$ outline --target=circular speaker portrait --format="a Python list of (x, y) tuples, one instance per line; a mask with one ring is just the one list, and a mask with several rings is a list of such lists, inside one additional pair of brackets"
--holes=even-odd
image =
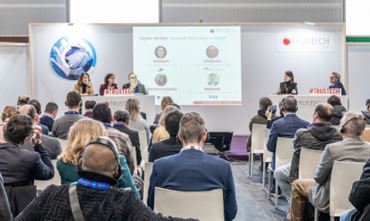
[(212, 59), (217, 57), (219, 55), (219, 51), (217, 47), (212, 45), (210, 46), (206, 49), (206, 53), (207, 57)]
[(167, 53), (167, 51), (165, 47), (163, 46), (157, 46), (154, 51), (155, 56), (159, 59), (162, 59), (166, 57)]
[(158, 86), (162, 86), (166, 85), (167, 81), (167, 76), (165, 74), (159, 73), (161, 74), (157, 74), (155, 78), (155, 82)]

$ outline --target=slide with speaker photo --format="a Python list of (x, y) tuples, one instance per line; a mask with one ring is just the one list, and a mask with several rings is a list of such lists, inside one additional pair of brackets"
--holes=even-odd
[(179, 105), (241, 105), (241, 35), (240, 27), (234, 26), (216, 26), (208, 27), (204, 26), (184, 27), (166, 26), (168, 27), (133, 27), (133, 36), (134, 72), (139, 73), (142, 83), (146, 85), (149, 95), (156, 95), (156, 103), (159, 103), (163, 96), (171, 96)]

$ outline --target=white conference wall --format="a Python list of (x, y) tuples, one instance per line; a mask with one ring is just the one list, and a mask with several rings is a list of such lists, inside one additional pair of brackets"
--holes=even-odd
[(0, 80), (1, 84), (0, 91), (0, 110), (2, 111), (4, 107), (8, 105), (12, 106), (16, 106), (17, 102), (18, 96), (23, 95), (27, 95), (29, 91), (28, 84), (29, 86), (28, 77), (28, 45), (24, 44), (14, 43), (0, 43)]
[(369, 84), (370, 80), (370, 76), (369, 72), (370, 68), (370, 44), (349, 44), (347, 47), (348, 72), (348, 77), (350, 94), (350, 98), (349, 102), (350, 110), (357, 113), (361, 113), (360, 110), (366, 110), (365, 101), (370, 98), (370, 89)]
[[(213, 131), (234, 131), (234, 134), (242, 135), (249, 134), (248, 124), (251, 117), (255, 114), (258, 107), (258, 99), (262, 96), (267, 96), (276, 92), (279, 84), (282, 80), (283, 74), (286, 70), (292, 70), (295, 74), (300, 94), (308, 93), (309, 88), (316, 87), (327, 87), (329, 75), (333, 70), (344, 74), (343, 49), (344, 45), (342, 25), (312, 26), (295, 24), (281, 24), (269, 25), (265, 24), (253, 25), (243, 24), (242, 31), (242, 106), (182, 106), (183, 111), (197, 111), (205, 118), (208, 130)], [(77, 33), (91, 42), (95, 47), (97, 54), (97, 64), (92, 75), (92, 82), (96, 91), (103, 80), (106, 73), (111, 72), (116, 73), (117, 82), (121, 85), (126, 82), (128, 73), (133, 70), (132, 53), (132, 27), (120, 25), (104, 25), (70, 26), (64, 24), (32, 25), (30, 30), (32, 71), (33, 79), (32, 88), (33, 96), (38, 97), (43, 104), (49, 101), (57, 101), (63, 113), (65, 94), (72, 89), (74, 82), (65, 80), (57, 76), (50, 67), (49, 60), (50, 51), (54, 43), (63, 36)], [(280, 40), (282, 36), (307, 39), (311, 36), (329, 36), (330, 44), (325, 48), (314, 50), (304, 47), (300, 49), (291, 48), (287, 50), (280, 45)], [(298, 37), (293, 33), (299, 33)], [(146, 79), (141, 79), (144, 83)]]

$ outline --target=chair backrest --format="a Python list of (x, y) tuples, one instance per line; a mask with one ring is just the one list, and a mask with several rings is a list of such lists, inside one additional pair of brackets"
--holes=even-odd
[(145, 130), (141, 130), (143, 131), (138, 131), (139, 140), (141, 153), (142, 159), (146, 162), (148, 162), (148, 148), (147, 135)]
[(68, 140), (57, 138), (56, 139), (60, 142), (62, 150), (65, 150), (67, 147)]
[(34, 183), (34, 184), (37, 188), (37, 190), (43, 190), (50, 185), (54, 184), (55, 185), (61, 185), (61, 180), (59, 172), (56, 167), (56, 164), (57, 160), (51, 160), (52, 163), (54, 168), (54, 177), (52, 179), (44, 181), (39, 180), (35, 180)]
[(360, 177), (365, 163), (355, 162), (351, 162), (335, 161), (333, 167), (331, 176), (330, 189), (330, 216), (339, 216), (346, 211), (352, 209), (353, 207), (348, 199), (352, 186), (353, 182), (357, 181)]
[(365, 129), (365, 130), (361, 136), (361, 138), (365, 141), (370, 142), (370, 128), (368, 127), (366, 128)]
[(306, 178), (314, 178), (316, 170), (317, 167), (320, 162), (322, 153), (324, 151), (310, 149), (306, 148), (302, 148), (300, 153), (299, 168), (299, 179)]
[(263, 158), (263, 162), (272, 162), (272, 154), (269, 150), (268, 152), (267, 146), (267, 143), (270, 133), (271, 130), (270, 129), (266, 129), (266, 144), (264, 146)]
[(293, 138), (278, 137), (276, 147), (276, 157), (275, 168), (277, 168), (283, 165), (290, 163), (292, 159), (293, 153)]
[(209, 191), (177, 191), (159, 188), (155, 188), (154, 212), (161, 213), (166, 216), (170, 216), (182, 218), (193, 218), (198, 219), (202, 221), (224, 221), (223, 191), (222, 189), (217, 189)]
[(267, 143), (267, 130), (266, 125), (258, 124), (254, 124), (252, 125), (251, 144), (251, 153), (263, 153)]
[(149, 190), (150, 178), (152, 173), (153, 167), (153, 163), (149, 162), (145, 162), (144, 167), (144, 179), (143, 196), (143, 201), (145, 205), (147, 205), (148, 191)]

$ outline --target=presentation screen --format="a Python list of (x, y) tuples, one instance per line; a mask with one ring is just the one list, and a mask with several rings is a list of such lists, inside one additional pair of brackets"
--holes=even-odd
[(241, 105), (242, 98), (241, 85), (241, 34), (240, 27), (234, 26), (220, 26), (170, 27), (133, 27), (133, 46), (134, 70), (145, 85), (149, 94), (156, 96), (156, 103), (158, 104), (163, 96), (171, 96), (179, 105)]

